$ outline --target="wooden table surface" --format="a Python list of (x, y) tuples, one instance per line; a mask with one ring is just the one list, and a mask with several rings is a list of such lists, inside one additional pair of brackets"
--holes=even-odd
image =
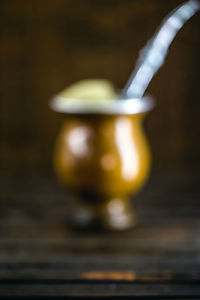
[(0, 213), (0, 296), (6, 298), (35, 299), (39, 297), (47, 297), (53, 299), (69, 298), (78, 299), (200, 299), (200, 179), (197, 172), (185, 170), (181, 171), (170, 171), (163, 173), (156, 173), (151, 176), (147, 185), (135, 198), (133, 202), (140, 217), (140, 222), (137, 227), (127, 233), (83, 233), (70, 231), (67, 227), (67, 218), (70, 214), (72, 203), (66, 193), (51, 174), (30, 174), (15, 172), (8, 174), (1, 174), (0, 184), (1, 190)]

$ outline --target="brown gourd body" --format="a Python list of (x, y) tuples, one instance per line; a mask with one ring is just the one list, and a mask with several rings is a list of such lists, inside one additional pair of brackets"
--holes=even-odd
[[(144, 183), (148, 175), (151, 161), (149, 147), (144, 133), (142, 124), (145, 113), (137, 113), (133, 114), (66, 114), (64, 122), (59, 136), (56, 145), (55, 157), (54, 162), (56, 171), (61, 181), (76, 195), (81, 199), (81, 204), (84, 209), (90, 211), (91, 218), (99, 221), (103, 227), (110, 228), (119, 227), (119, 229), (127, 228), (135, 223), (134, 217), (127, 197), (136, 193)], [(124, 221), (120, 223), (120, 216)]]

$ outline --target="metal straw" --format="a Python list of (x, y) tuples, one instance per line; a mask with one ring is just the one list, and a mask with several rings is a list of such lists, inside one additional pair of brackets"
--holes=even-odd
[(158, 70), (163, 64), (168, 51), (170, 45), (177, 33), (185, 23), (188, 20), (200, 9), (200, 2), (196, 0), (192, 0), (185, 2), (171, 12), (162, 22), (160, 27), (153, 37), (141, 51), (135, 68), (131, 76), (122, 92), (122, 96), (126, 98), (140, 98), (143, 96), (146, 89), (152, 78)]

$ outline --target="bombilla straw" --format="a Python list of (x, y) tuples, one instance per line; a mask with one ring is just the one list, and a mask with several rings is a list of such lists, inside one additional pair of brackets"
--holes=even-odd
[(185, 23), (187, 21), (200, 9), (200, 2), (197, 0), (191, 0), (186, 2), (185, 2), (178, 7), (173, 10), (163, 21), (153, 37), (141, 51), (134, 70), (125, 87), (122, 92), (123, 98), (141, 98), (144, 94), (144, 93), (152, 78), (158, 70), (163, 64), (168, 51), (169, 47), (177, 33)]

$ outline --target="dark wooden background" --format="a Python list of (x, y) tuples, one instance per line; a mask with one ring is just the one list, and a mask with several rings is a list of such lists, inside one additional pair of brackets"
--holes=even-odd
[(140, 218), (140, 224), (130, 232), (119, 234), (75, 233), (67, 228), (67, 219), (71, 212), (71, 203), (67, 193), (57, 182), (52, 169), (52, 152), (56, 137), (61, 125), (61, 118), (49, 109), (48, 105), (50, 97), (68, 85), (80, 79), (99, 77), (112, 80), (118, 89), (123, 87), (133, 68), (139, 51), (152, 35), (165, 15), (183, 1), (175, 0), (12, 0), (0, 0), (0, 121), (1, 144), (0, 151), (0, 296), (17, 296), (36, 300), (38, 296), (73, 297), (77, 299), (89, 298), (106, 299), (200, 299), (200, 188), (199, 167), (200, 163), (200, 14), (196, 15), (184, 27), (174, 41), (164, 66), (154, 78), (147, 91), (155, 97), (157, 105), (153, 112), (146, 118), (145, 126), (151, 146), (154, 160), (152, 176), (143, 190), (133, 201)]
[[(32, 1), (20, 0), (0, 0), (0, 90), (1, 112), (1, 165), (4, 170), (16, 169), (35, 170), (50, 168), (54, 142), (61, 124), (60, 118), (48, 108), (48, 103), (50, 98), (66, 86), (77, 80), (94, 77), (106, 78), (112, 80), (117, 88), (122, 88), (129, 76), (134, 66), (139, 51), (152, 35), (165, 15), (183, 1), (173, 0), (66, 0), (36, 0)], [(191, 165), (200, 166), (200, 144), (199, 140), (200, 130), (199, 122), (200, 96), (200, 15), (196, 15), (179, 33), (170, 50), (165, 65), (154, 78), (148, 90), (156, 99), (157, 107), (149, 116), (146, 122), (146, 128), (153, 152), (155, 168), (180, 167)]]

